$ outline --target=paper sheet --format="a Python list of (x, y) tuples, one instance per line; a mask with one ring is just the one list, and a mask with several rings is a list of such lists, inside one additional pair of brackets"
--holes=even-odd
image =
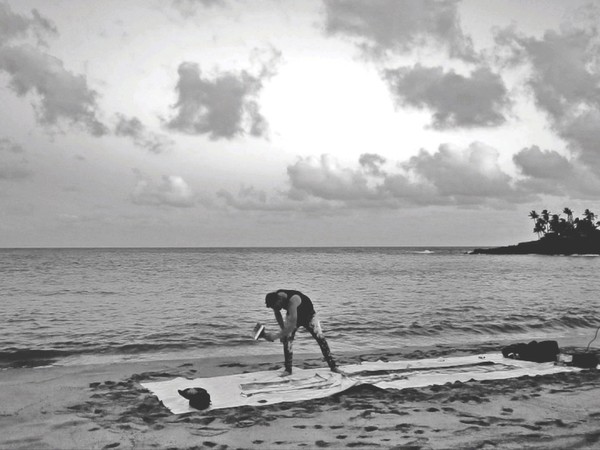
[(500, 354), (484, 354), (468, 356), (387, 362), (379, 361), (351, 365), (340, 367), (348, 376), (330, 372), (327, 367), (306, 370), (295, 368), (291, 376), (283, 377), (279, 376), (280, 371), (266, 371), (198, 379), (177, 378), (167, 381), (142, 383), (143, 387), (155, 394), (174, 415), (198, 410), (189, 406), (188, 400), (178, 394), (178, 390), (193, 387), (201, 387), (207, 390), (211, 397), (211, 409), (216, 409), (250, 405), (266, 405), (284, 402), (293, 402), (325, 397), (345, 390), (355, 385), (369, 384), (385, 389), (401, 389), (443, 384), (459, 381), (503, 379), (578, 371), (582, 369), (546, 363), (536, 363), (505, 358)]

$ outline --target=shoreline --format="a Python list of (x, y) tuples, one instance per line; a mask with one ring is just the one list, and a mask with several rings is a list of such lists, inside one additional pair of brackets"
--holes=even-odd
[[(0, 371), (0, 449), (39, 448), (73, 449), (78, 448), (217, 448), (222, 449), (245, 448), (390, 448), (401, 445), (416, 448), (500, 447), (505, 448), (593, 448), (600, 445), (600, 406), (596, 401), (600, 393), (600, 378), (597, 370), (494, 381), (478, 381), (395, 391), (385, 391), (369, 386), (362, 386), (322, 399), (257, 407), (241, 407), (173, 415), (152, 395), (140, 386), (140, 382), (168, 380), (179, 376), (189, 378), (208, 377), (264, 370), (278, 370), (282, 364), (282, 355), (274, 355), (157, 361), (127, 362), (107, 365), (53, 366)], [(340, 365), (364, 361), (414, 359), (498, 351), (497, 343), (456, 348), (445, 346), (416, 347), (365, 353), (339, 354)], [(325, 366), (319, 354), (296, 355), (295, 367), (309, 368)], [(582, 351), (581, 347), (563, 347), (563, 351)]]
[[(0, 371), (20, 369), (36, 369), (48, 367), (74, 367), (96, 365), (133, 364), (145, 362), (152, 363), (186, 360), (203, 360), (249, 358), (258, 359), (282, 355), (281, 344), (261, 342), (243, 347), (215, 347), (209, 350), (204, 348), (140, 353), (120, 353), (76, 354), (59, 357), (45, 356), (26, 358), (16, 358), (0, 359)], [(593, 339), (596, 328), (578, 328), (570, 330), (562, 330), (563, 334), (547, 332), (543, 333), (519, 332), (510, 334), (479, 336), (475, 335), (468, 345), (464, 338), (444, 340), (437, 336), (417, 336), (407, 339), (408, 343), (399, 347), (405, 352), (413, 350), (427, 351), (434, 348), (439, 351), (445, 348), (456, 350), (475, 347), (488, 351), (495, 351), (504, 346), (520, 342), (556, 340), (560, 347), (584, 347)], [(334, 349), (334, 356), (352, 357), (362, 354), (379, 354), (389, 352), (388, 348), (378, 347), (357, 349), (345, 347), (332, 339), (331, 344)], [(295, 355), (300, 358), (318, 357), (320, 353), (315, 343), (308, 338), (296, 346)], [(414, 343), (418, 339), (422, 341), (419, 345)]]

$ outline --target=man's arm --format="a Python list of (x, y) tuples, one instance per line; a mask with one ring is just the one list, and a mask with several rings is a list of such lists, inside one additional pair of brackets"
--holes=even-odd
[(281, 314), (280, 310), (273, 310), (275, 317), (281, 329), (284, 329), (285, 325)]
[(267, 340), (272, 341), (289, 336), (297, 327), (297, 309), (301, 302), (300, 296), (295, 295), (290, 298), (285, 324), (280, 312), (274, 310), (275, 316), (281, 328), (281, 331), (277, 333), (265, 333), (264, 335)]

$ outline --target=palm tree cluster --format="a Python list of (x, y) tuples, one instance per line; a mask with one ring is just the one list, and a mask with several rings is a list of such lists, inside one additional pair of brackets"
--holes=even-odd
[(562, 212), (566, 215), (566, 219), (559, 214), (553, 214), (545, 209), (539, 214), (533, 210), (529, 213), (529, 217), (536, 222), (533, 231), (538, 234), (538, 237), (552, 236), (565, 237), (589, 237), (600, 232), (597, 228), (600, 224), (600, 221), (593, 222), (598, 216), (588, 209), (585, 210), (581, 218), (574, 218), (571, 208), (564, 208)]

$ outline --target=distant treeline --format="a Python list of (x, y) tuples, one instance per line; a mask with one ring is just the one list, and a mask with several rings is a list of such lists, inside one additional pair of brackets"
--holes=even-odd
[(597, 228), (600, 226), (600, 221), (595, 222), (597, 215), (588, 209), (585, 210), (581, 218), (573, 216), (573, 211), (569, 208), (564, 208), (562, 213), (566, 215), (566, 219), (559, 214), (554, 214), (544, 208), (539, 215), (534, 209), (529, 213), (529, 217), (536, 222), (532, 232), (537, 233), (538, 237), (542, 237), (551, 235), (562, 237), (590, 237), (595, 234), (600, 232)]

